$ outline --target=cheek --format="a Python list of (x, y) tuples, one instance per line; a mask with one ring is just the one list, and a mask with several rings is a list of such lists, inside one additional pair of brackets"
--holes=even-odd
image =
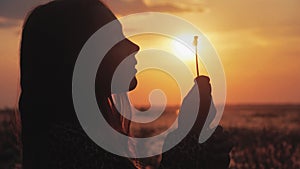
[(116, 56), (115, 52), (111, 52), (111, 50), (104, 58), (102, 61), (101, 65), (99, 66), (101, 66), (103, 71), (108, 74), (112, 75), (113, 73), (116, 69), (120, 63), (122, 61)]

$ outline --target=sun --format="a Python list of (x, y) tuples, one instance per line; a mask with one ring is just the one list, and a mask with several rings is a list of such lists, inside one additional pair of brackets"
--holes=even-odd
[(185, 35), (180, 35), (176, 38), (178, 39), (173, 39), (171, 42), (171, 52), (180, 59), (184, 61), (189, 61), (194, 60), (195, 56), (195, 50), (192, 44), (194, 36), (193, 35), (183, 34)]

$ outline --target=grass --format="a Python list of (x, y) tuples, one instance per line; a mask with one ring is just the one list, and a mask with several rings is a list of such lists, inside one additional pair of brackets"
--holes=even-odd
[(232, 138), (236, 144), (231, 153), (232, 160), (231, 161), (230, 169), (300, 169), (300, 137), (299, 132), (293, 131), (285, 132), (285, 133), (270, 129), (265, 129), (259, 130), (236, 128), (230, 128), (228, 130)]
[[(263, 106), (259, 107), (247, 106), (232, 106), (225, 109), (221, 123), (228, 132), (235, 143), (236, 143), (231, 153), (231, 158), (230, 169), (300, 169), (300, 110), (299, 106), (290, 107), (292, 106)], [(21, 162), (20, 149), (17, 143), (17, 138), (13, 133), (11, 125), (11, 120), (14, 114), (12, 110), (7, 109), (3, 110), (0, 110), (0, 169), (16, 169), (21, 168)], [(167, 124), (174, 122), (174, 116), (165, 122), (163, 119), (157, 121), (151, 125), (146, 125), (144, 128), (139, 126), (138, 132), (151, 135), (159, 133), (158, 130), (163, 130)], [(151, 126), (155, 126), (155, 128), (151, 128)]]
[(21, 168), (21, 153), (20, 148), (18, 142), (17, 136), (16, 136), (12, 126), (12, 120), (11, 120), (14, 114), (14, 111), (9, 109), (3, 109), (5, 110), (0, 110), (0, 168), (3, 169), (17, 169)]

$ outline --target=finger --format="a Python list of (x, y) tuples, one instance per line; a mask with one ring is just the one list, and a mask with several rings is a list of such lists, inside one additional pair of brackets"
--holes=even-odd
[(199, 89), (199, 92), (202, 94), (209, 94), (211, 93), (211, 89), (210, 78), (206, 76), (198, 76), (195, 80), (195, 82), (197, 85)]
[(202, 76), (204, 75), (200, 76), (199, 76), (195, 78), (195, 82), (200, 83), (198, 82), (209, 83), (210, 82), (210, 78), (206, 76)]

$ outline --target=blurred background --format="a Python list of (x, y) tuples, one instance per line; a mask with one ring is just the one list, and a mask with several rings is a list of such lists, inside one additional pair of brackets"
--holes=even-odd
[[(272, 168), (287, 169), (296, 169), (300, 168), (300, 73), (298, 69), (300, 62), (300, 16), (299, 12), (300, 0), (274, 0), (270, 1), (252, 0), (243, 1), (237, 0), (218, 1), (214, 0), (112, 0), (103, 0), (118, 17), (141, 12), (147, 12), (151, 11), (169, 13), (185, 19), (199, 28), (215, 47), (223, 64), (227, 85), (227, 94), (225, 111), (220, 122), (235, 141), (236, 145), (231, 154), (232, 158), (230, 168), (235, 169), (268, 169)], [(19, 53), (22, 25), (28, 12), (38, 5), (50, 1), (42, 0), (29, 0), (25, 1), (13, 0), (0, 0), (0, 7), (0, 154), (0, 168), (6, 169), (11, 168), (20, 168), (20, 149), (17, 144), (18, 140), (13, 133), (15, 129), (11, 124), (15, 118), (14, 113), (17, 108), (18, 96), (20, 91), (19, 84)], [(182, 99), (175, 81), (167, 75), (152, 70), (139, 72), (137, 76), (139, 83), (137, 89), (129, 94), (131, 101), (136, 107), (145, 109), (149, 106), (148, 95), (151, 90), (159, 87), (163, 89), (168, 99), (167, 108), (160, 119), (147, 125), (140, 126), (134, 125), (133, 129), (139, 135), (153, 135), (166, 129), (173, 120), (165, 120), (175, 118)], [(174, 53), (194, 71), (194, 54), (181, 44), (171, 40), (149, 35), (141, 35), (130, 39), (140, 45), (142, 49), (153, 45), (164, 46)], [(192, 39), (194, 35), (189, 32), (182, 32), (177, 36)], [(138, 60), (142, 56), (137, 55)]]

